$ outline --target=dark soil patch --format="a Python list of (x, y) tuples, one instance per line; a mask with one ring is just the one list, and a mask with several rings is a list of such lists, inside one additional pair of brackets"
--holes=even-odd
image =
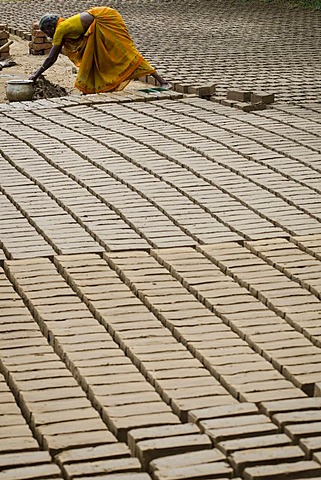
[(70, 92), (69, 92), (64, 88), (58, 85), (53, 84), (46, 79), (45, 77), (41, 76), (40, 76), (35, 85), (35, 88), (34, 99), (42, 99), (58, 97), (65, 96), (69, 95)]

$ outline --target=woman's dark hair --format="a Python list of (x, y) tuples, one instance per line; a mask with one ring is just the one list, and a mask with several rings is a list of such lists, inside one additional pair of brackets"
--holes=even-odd
[(44, 31), (48, 29), (49, 28), (53, 28), (55, 29), (60, 16), (56, 14), (47, 14), (43, 16), (42, 16), (39, 22), (39, 26), (40, 30)]

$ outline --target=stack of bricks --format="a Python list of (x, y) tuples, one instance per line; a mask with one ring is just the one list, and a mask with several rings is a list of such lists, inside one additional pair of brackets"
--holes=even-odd
[[(7, 43), (8, 43), (9, 39), (9, 35), (8, 26), (5, 24), (0, 24), (0, 47), (1, 47)], [(7, 59), (10, 55), (9, 48), (9, 44), (6, 48), (0, 51), (0, 60), (2, 60)]]
[(48, 54), (50, 49), (52, 45), (50, 41), (48, 39), (45, 33), (39, 29), (39, 25), (36, 21), (33, 25), (32, 30), (32, 38), (30, 42), (29, 43), (29, 53), (35, 55), (43, 55)]
[(226, 98), (219, 97), (215, 98), (214, 96), (214, 101), (217, 101), (223, 105), (237, 108), (243, 111), (248, 112), (265, 109), (268, 105), (274, 102), (274, 94), (266, 92), (254, 92), (242, 90), (229, 90), (227, 93)]

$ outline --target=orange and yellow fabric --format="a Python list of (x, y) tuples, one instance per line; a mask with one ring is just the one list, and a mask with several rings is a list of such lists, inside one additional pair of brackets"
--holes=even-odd
[(87, 11), (94, 16), (94, 20), (85, 34), (80, 18), (80, 13), (67, 19), (59, 19), (53, 39), (53, 45), (63, 44), (63, 51), (75, 65), (79, 68), (75, 83), (77, 88), (86, 94), (104, 92), (123, 89), (131, 80), (155, 72), (154, 68), (141, 55), (134, 44), (129, 34), (126, 26), (120, 14), (115, 10), (109, 7), (94, 7)]

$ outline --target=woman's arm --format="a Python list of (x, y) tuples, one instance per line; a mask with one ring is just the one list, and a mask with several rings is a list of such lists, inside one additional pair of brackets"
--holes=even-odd
[(54, 45), (52, 46), (48, 55), (41, 66), (29, 77), (29, 81), (30, 80), (36, 81), (39, 76), (56, 62), (57, 59), (62, 48), (62, 44), (60, 45)]

